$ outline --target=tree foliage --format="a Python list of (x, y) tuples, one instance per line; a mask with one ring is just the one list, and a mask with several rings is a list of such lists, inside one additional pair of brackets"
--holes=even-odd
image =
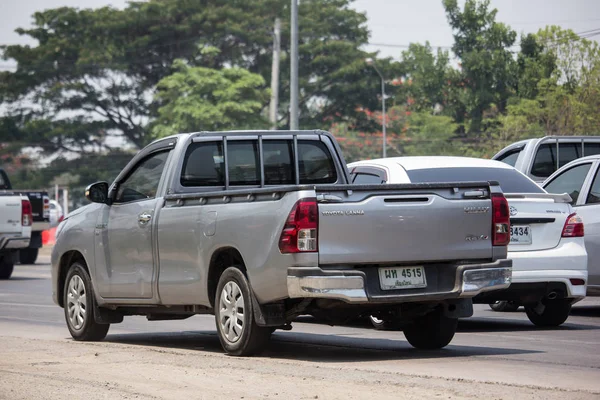
[(162, 137), (177, 133), (204, 130), (265, 129), (268, 125), (260, 112), (269, 94), (265, 86), (265, 81), (260, 75), (251, 73), (239, 67), (218, 69), (188, 66), (183, 61), (177, 60), (174, 65), (177, 72), (162, 79), (157, 86), (158, 116), (153, 127), (153, 132), (156, 137)]

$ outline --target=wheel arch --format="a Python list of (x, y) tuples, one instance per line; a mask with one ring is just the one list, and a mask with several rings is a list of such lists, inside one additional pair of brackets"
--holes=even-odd
[(57, 297), (58, 303), (60, 307), (64, 307), (64, 289), (66, 278), (69, 268), (74, 262), (79, 261), (87, 272), (90, 273), (88, 265), (84, 255), (80, 251), (76, 250), (71, 250), (66, 252), (61, 256), (59, 264), (58, 272)]
[(248, 278), (248, 276), (245, 262), (239, 250), (231, 246), (228, 246), (217, 249), (213, 253), (210, 260), (207, 281), (207, 292), (211, 306), (214, 307), (214, 302), (216, 291), (220, 276), (224, 272), (226, 268), (233, 266), (238, 266), (242, 273)]

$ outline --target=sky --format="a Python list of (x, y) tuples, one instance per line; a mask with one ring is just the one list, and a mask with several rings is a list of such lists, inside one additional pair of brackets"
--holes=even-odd
[[(441, 0), (356, 0), (353, 4), (354, 8), (367, 14), (371, 45), (364, 49), (371, 51), (380, 51), (379, 56), (398, 58), (409, 43), (429, 41), (433, 47), (449, 48), (453, 44), (452, 32), (447, 22)], [(497, 20), (506, 23), (519, 33), (535, 32), (546, 25), (553, 24), (579, 32), (600, 28), (600, 0), (491, 0), (492, 7), (498, 10)], [(0, 0), (0, 44), (36, 44), (29, 39), (18, 35), (13, 31), (18, 27), (28, 27), (32, 22), (31, 16), (35, 11), (63, 6), (69, 6), (81, 8), (92, 8), (110, 5), (120, 8), (125, 7), (127, 0)], [(0, 66), (6, 66), (6, 62), (0, 60)]]

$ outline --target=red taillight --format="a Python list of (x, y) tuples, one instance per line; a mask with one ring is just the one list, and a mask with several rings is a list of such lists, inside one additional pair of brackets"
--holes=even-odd
[(567, 219), (563, 228), (561, 237), (584, 237), (584, 225), (582, 220), (576, 213), (572, 213)]
[(504, 246), (509, 244), (510, 240), (510, 220), (508, 203), (503, 194), (497, 193), (492, 193), (492, 222), (493, 226), (492, 237), (492, 244), (495, 246)]
[(300, 199), (292, 209), (289, 215), (280, 237), (279, 246), (281, 253), (318, 252), (317, 236), (318, 228), (318, 209), (317, 202), (315, 198)]
[(577, 286), (585, 285), (585, 280), (581, 279), (573, 278), (571, 278), (570, 281), (572, 285)]
[(32, 224), (33, 218), (32, 213), (32, 209), (30, 201), (28, 200), (23, 199), (22, 202), (22, 226), (31, 226)]

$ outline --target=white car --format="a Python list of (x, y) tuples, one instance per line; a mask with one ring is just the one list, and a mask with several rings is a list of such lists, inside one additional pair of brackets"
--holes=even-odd
[(50, 210), (49, 214), (50, 224), (50, 228), (57, 227), (60, 222), (62, 221), (63, 217), (63, 211), (62, 207), (58, 202), (54, 200), (50, 200), (49, 204)]
[(569, 194), (573, 199), (571, 204), (583, 220), (586, 227), (585, 243), (588, 256), (588, 270), (589, 280), (587, 286), (587, 296), (600, 296), (600, 155), (595, 155), (574, 160), (560, 169), (546, 180), (542, 186), (550, 193), (560, 192)]
[[(391, 184), (468, 181), (474, 182), (498, 181), (510, 205), (511, 238), (507, 257), (513, 260), (513, 276), (511, 286), (505, 290), (486, 293), (474, 298), (475, 303), (493, 304), (499, 302), (503, 308), (524, 306), (528, 317), (536, 326), (559, 326), (567, 320), (572, 305), (585, 297), (588, 275), (583, 223), (570, 204), (571, 198), (565, 194), (548, 194), (532, 180), (511, 166), (498, 161), (461, 157), (402, 157), (360, 161), (348, 165), (354, 184)], [(379, 315), (371, 319), (376, 327), (393, 325), (393, 316)], [(466, 236), (465, 241), (489, 240), (488, 236)], [(451, 227), (440, 226), (440, 231), (451, 232)], [(464, 212), (489, 212), (489, 210), (468, 210)]]

